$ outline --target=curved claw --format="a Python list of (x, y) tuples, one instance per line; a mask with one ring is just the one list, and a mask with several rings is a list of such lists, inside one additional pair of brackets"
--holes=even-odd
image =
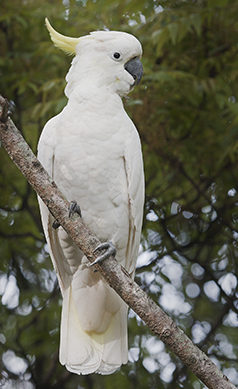
[[(70, 202), (69, 211), (69, 219), (75, 212), (78, 213), (81, 218), (82, 218), (81, 210), (80, 207), (75, 200), (74, 200)], [(57, 229), (60, 227), (60, 224), (57, 219), (55, 219), (52, 224), (52, 228)]]
[(93, 250), (94, 254), (96, 251), (106, 250), (105, 252), (98, 257), (97, 258), (95, 261), (90, 264), (90, 267), (95, 265), (96, 264), (100, 263), (106, 259), (107, 259), (111, 256), (115, 257), (117, 251), (115, 247), (112, 243), (113, 242), (104, 242), (98, 246)]
[(80, 207), (75, 200), (74, 200), (70, 202), (69, 213), (69, 219), (74, 213), (78, 213), (79, 216), (82, 217), (81, 211)]
[(60, 224), (57, 219), (55, 219), (52, 224), (52, 228), (57, 229), (60, 227)]

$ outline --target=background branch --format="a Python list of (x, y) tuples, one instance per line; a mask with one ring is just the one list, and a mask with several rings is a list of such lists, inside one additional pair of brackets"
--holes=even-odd
[[(235, 387), (228, 379), (206, 355), (198, 348), (193, 343), (184, 333), (160, 307), (132, 280), (127, 272), (114, 258), (111, 258), (101, 264), (101, 266), (97, 265), (97, 269), (111, 286), (129, 306), (148, 326), (181, 360), (207, 387), (213, 389), (217, 388), (222, 389), (235, 389)], [(7, 117), (7, 103), (5, 99), (1, 98), (0, 102), (2, 109), (0, 115), (0, 140), (11, 158), (31, 185), (47, 206), (49, 210), (91, 262), (97, 259), (93, 251), (100, 242), (90, 231), (81, 218), (76, 215), (69, 219), (68, 215), (69, 203), (63, 196), (57, 187), (55, 183), (49, 176), (35, 156), (10, 118)]]

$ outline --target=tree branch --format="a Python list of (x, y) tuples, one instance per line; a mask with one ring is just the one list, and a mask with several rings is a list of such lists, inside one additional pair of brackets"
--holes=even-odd
[[(193, 343), (184, 333), (172, 320), (131, 278), (126, 270), (112, 257), (95, 267), (110, 285), (130, 307), (147, 325), (181, 360), (208, 388), (215, 389), (235, 389), (235, 387), (210, 359), (197, 347)], [(7, 117), (7, 101), (0, 96), (0, 105), (2, 109), (0, 113), (0, 140), (11, 158), (46, 205), (51, 213), (59, 222), (68, 234), (87, 257), (90, 262), (95, 261), (96, 255), (92, 252), (100, 243), (98, 239), (94, 236), (79, 216), (75, 214), (70, 218), (68, 217), (69, 203), (63, 196), (57, 187), (55, 183), (49, 176), (35, 156), (10, 118)]]

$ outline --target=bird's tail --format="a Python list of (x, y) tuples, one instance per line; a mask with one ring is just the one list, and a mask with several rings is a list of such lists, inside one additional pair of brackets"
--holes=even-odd
[[(111, 315), (111, 319), (107, 328), (104, 332), (86, 331), (82, 328), (73, 295), (72, 285), (65, 292), (63, 298), (63, 303), (61, 325), (60, 358), (61, 364), (65, 365), (68, 370), (74, 373), (81, 374), (89, 374), (94, 372), (102, 374), (110, 374), (117, 370), (122, 364), (126, 364), (128, 360), (127, 331), (127, 306), (121, 299), (120, 309)], [(93, 304), (93, 301), (89, 302), (89, 304)]]

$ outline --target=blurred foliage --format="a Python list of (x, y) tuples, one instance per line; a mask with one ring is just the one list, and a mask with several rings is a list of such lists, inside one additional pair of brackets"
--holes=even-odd
[[(146, 175), (146, 201), (141, 253), (139, 258), (136, 281), (217, 364), (234, 383), (238, 385), (237, 362), (238, 340), (237, 334), (238, 320), (237, 272), (238, 202), (238, 46), (237, 42), (238, 20), (238, 2), (229, 0), (162, 1), (152, 0), (74, 0), (52, 1), (38, 0), (1, 0), (0, 19), (0, 93), (11, 102), (12, 118), (34, 151), (41, 131), (46, 121), (60, 111), (67, 101), (63, 93), (65, 84), (64, 77), (72, 60), (52, 45), (44, 24), (45, 15), (57, 30), (66, 35), (79, 36), (94, 30), (106, 28), (130, 32), (139, 38), (144, 48), (143, 62), (145, 74), (141, 83), (125, 102), (126, 109), (136, 124), (142, 140)], [(117, 373), (110, 376), (79, 376), (69, 373), (58, 362), (59, 331), (61, 298), (43, 235), (35, 193), (1, 147), (0, 153), (0, 291), (2, 302), (0, 315), (1, 373), (0, 382), (4, 388), (58, 388), (62, 389), (79, 388), (91, 389), (112, 388), (189, 388), (199, 389), (205, 386), (153, 335), (132, 311), (129, 315), (129, 332), (130, 362)]]

